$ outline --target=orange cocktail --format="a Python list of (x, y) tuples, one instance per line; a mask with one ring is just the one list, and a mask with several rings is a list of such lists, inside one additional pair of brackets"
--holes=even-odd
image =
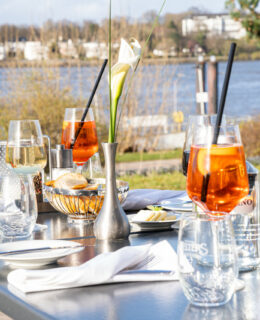
[[(95, 121), (88, 121), (84, 122), (78, 121), (64, 121), (62, 129), (62, 144), (64, 144), (66, 149), (70, 149), (73, 145), (73, 161), (78, 165), (82, 165), (90, 159), (98, 150), (98, 141), (96, 128)], [(75, 135), (80, 127), (80, 130), (75, 141)]]
[(196, 203), (204, 210), (208, 210), (216, 212), (224, 212), (228, 213), (232, 211), (241, 200), (241, 199), (247, 195), (249, 191), (244, 152), (242, 144), (237, 143), (233, 144), (224, 144), (212, 145), (209, 147), (202, 147), (198, 145), (192, 145), (190, 154), (187, 178), (187, 192), (192, 201)]

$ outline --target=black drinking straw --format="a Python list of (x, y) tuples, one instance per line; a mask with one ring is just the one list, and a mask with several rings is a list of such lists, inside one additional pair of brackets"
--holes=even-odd
[(102, 76), (105, 69), (106, 65), (108, 61), (108, 59), (104, 59), (104, 61), (100, 71), (97, 79), (94, 86), (87, 104), (84, 112), (82, 116), (80, 125), (77, 130), (75, 134), (75, 136), (74, 140), (71, 144), (70, 148), (73, 149), (73, 148), (78, 137), (84, 122), (91, 104), (97, 89)]
[[(227, 92), (233, 63), (236, 47), (236, 43), (231, 43), (226, 71), (223, 85), (222, 89), (220, 102), (217, 115), (216, 123), (214, 129), (214, 134), (212, 142), (212, 144), (217, 144), (223, 114), (224, 110)], [(203, 177), (203, 181), (201, 195), (201, 200), (202, 202), (206, 202), (207, 193), (210, 176), (210, 173), (208, 173)]]

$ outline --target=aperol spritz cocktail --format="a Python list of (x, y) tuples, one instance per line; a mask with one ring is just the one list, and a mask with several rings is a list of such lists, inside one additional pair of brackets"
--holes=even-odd
[[(188, 164), (189, 160), (190, 150), (192, 144), (192, 134), (194, 129), (196, 128), (196, 130), (201, 133), (200, 134), (202, 137), (205, 133), (203, 128), (209, 126), (209, 125), (214, 126), (216, 122), (217, 116), (216, 114), (209, 115), (205, 115), (198, 114), (194, 115), (189, 115), (188, 121), (185, 134), (185, 139), (183, 148), (182, 161), (182, 170), (184, 175), (187, 176)], [(226, 118), (223, 114), (222, 121), (222, 123), (226, 124)], [(196, 143), (196, 141), (193, 141), (194, 142)]]
[[(240, 139), (238, 128), (233, 131), (233, 136), (223, 135), (219, 137), (220, 143), (207, 145), (203, 144), (198, 144), (192, 145), (190, 155), (187, 178), (187, 192), (192, 201), (196, 203), (202, 210), (212, 211), (216, 214), (220, 212), (230, 213), (249, 192), (248, 179), (246, 168), (244, 152)], [(209, 132), (212, 132), (213, 128), (208, 127), (208, 134), (205, 138), (209, 142), (212, 136)]]
[(66, 149), (72, 149), (73, 158), (73, 162), (80, 166), (84, 165), (94, 154), (98, 152), (98, 141), (95, 121), (94, 120), (93, 114), (91, 109), (88, 110), (87, 118), (84, 122), (80, 121), (83, 114), (84, 110), (83, 108), (71, 108), (65, 110), (65, 117), (63, 122), (62, 133), (62, 144), (64, 144)]

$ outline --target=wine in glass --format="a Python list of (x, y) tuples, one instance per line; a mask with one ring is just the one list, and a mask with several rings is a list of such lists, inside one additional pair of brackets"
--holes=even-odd
[(89, 108), (87, 115), (84, 121), (81, 121), (84, 112), (84, 108), (67, 108), (65, 111), (65, 115), (63, 123), (62, 132), (62, 144), (64, 144), (66, 149), (72, 149), (73, 161), (81, 171), (82, 166), (96, 153), (98, 152), (98, 141), (95, 121), (94, 120), (93, 112), (91, 108)]
[(205, 134), (202, 136), (198, 130), (198, 128), (194, 128), (193, 133), (193, 140), (196, 144), (192, 144), (190, 154), (187, 177), (187, 192), (191, 200), (197, 204), (203, 211), (210, 211), (212, 215), (219, 215), (221, 211), (223, 213), (230, 213), (249, 192), (248, 179), (245, 160), (244, 150), (242, 145), (238, 126), (223, 126), (219, 128), (219, 134), (217, 144), (212, 144), (214, 132), (214, 127), (207, 125)]
[(46, 165), (47, 161), (47, 157), (44, 146), (43, 139), (44, 136), (42, 134), (40, 124), (38, 120), (11, 120), (9, 126), (7, 147), (6, 154), (6, 162), (11, 165), (14, 171), (18, 174), (24, 175), (29, 174), (34, 175), (41, 171)]

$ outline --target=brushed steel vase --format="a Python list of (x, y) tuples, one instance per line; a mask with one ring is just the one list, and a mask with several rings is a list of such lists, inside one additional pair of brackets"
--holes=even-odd
[(95, 221), (94, 226), (94, 232), (96, 239), (100, 240), (119, 239), (125, 239), (129, 237), (130, 231), (130, 225), (127, 216), (122, 208), (118, 198), (116, 183), (115, 164), (116, 149), (118, 144), (116, 143), (102, 143), (104, 154), (105, 159), (106, 177), (106, 189), (104, 201), (103, 205)]

